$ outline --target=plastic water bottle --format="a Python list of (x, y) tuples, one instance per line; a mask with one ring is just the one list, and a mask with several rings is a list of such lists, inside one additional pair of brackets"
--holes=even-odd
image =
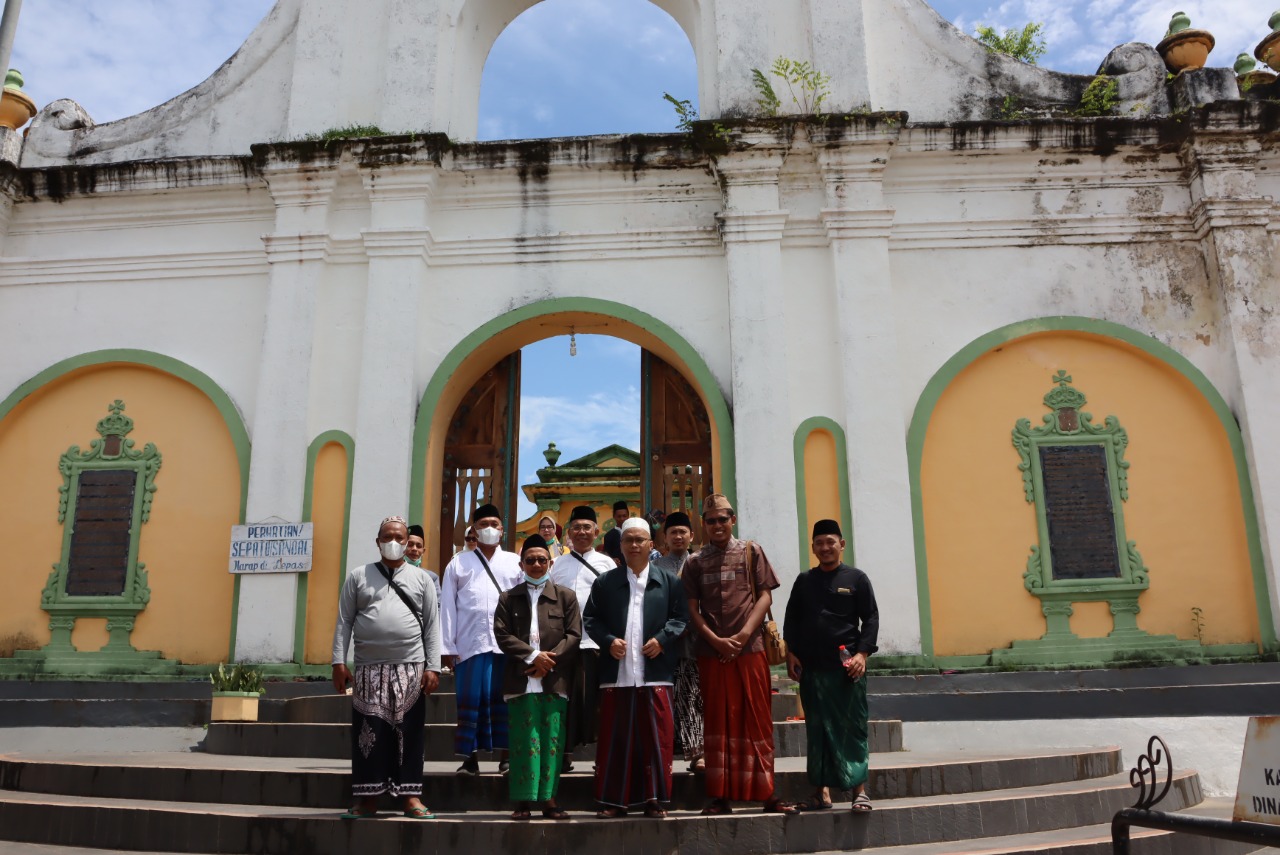
[[(853, 658), (853, 654), (850, 653), (844, 645), (840, 645), (838, 653), (843, 667), (847, 662)], [(851, 679), (858, 679), (852, 677), (852, 675), (849, 675)], [(847, 669), (845, 674), (848, 674)]]

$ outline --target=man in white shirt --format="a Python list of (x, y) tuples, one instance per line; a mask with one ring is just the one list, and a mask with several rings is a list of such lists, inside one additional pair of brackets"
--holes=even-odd
[[(580, 613), (586, 607), (595, 579), (615, 568), (613, 560), (592, 548), (599, 532), (596, 511), (589, 506), (578, 506), (572, 510), (567, 531), (570, 551), (557, 558), (551, 572), (554, 584), (575, 591)], [(599, 717), (598, 702), (598, 668), (600, 653), (598, 645), (584, 634), (574, 669), (569, 701), (564, 759), (564, 771), (572, 770), (572, 753), (576, 748), (596, 742)]]
[(643, 805), (645, 817), (665, 818), (664, 803), (670, 802), (674, 731), (672, 685), (688, 611), (681, 582), (665, 570), (650, 565), (648, 558), (652, 542), (648, 522), (639, 517), (624, 522), (620, 540), (625, 564), (596, 579), (584, 615), (584, 630), (607, 655), (600, 658), (600, 729), (595, 780), (595, 799), (604, 806), (596, 815), (604, 819), (625, 815), (630, 807)]
[(507, 772), (508, 714), (502, 693), (503, 656), (494, 636), (493, 622), (500, 595), (516, 585), (523, 577), (518, 555), (500, 548), (503, 530), (499, 509), (490, 503), (476, 508), (472, 515), (472, 525), (479, 541), (476, 549), (459, 553), (449, 562), (443, 574), (441, 596), (441, 639), (442, 661), (454, 669), (458, 724), (455, 736), (455, 752), (465, 760), (457, 771), (461, 774), (479, 775), (477, 751), (500, 751), (499, 772)]

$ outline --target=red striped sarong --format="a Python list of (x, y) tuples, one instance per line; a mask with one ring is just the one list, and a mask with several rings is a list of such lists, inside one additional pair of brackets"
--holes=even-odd
[(600, 692), (600, 724), (595, 777), (595, 799), (604, 805), (627, 808), (651, 801), (665, 803), (671, 800), (674, 727), (671, 689), (668, 685), (630, 688), (603, 688)]
[(764, 652), (742, 654), (727, 664), (714, 657), (698, 657), (698, 663), (704, 718), (704, 746), (706, 789), (709, 798), (736, 801), (768, 801), (774, 794), (774, 748), (770, 675)]

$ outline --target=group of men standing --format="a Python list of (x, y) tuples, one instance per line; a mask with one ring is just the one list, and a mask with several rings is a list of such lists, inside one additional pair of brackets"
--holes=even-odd
[[(668, 552), (655, 558), (649, 522), (629, 517), (615, 527), (622, 564), (593, 549), (600, 532), (593, 508), (574, 508), (566, 532), (569, 549), (557, 558), (542, 535), (529, 535), (518, 554), (501, 549), (501, 517), (495, 505), (479, 506), (471, 516), (478, 547), (455, 555), (441, 576), (439, 600), (426, 572), (403, 562), (409, 527), (397, 516), (383, 521), (376, 540), (383, 560), (351, 571), (343, 586), (334, 644), (334, 686), (340, 691), (353, 684), (353, 805), (344, 818), (374, 816), (381, 793), (404, 798), (404, 816), (423, 819), (433, 815), (421, 802), (425, 697), (436, 688), (442, 664), (454, 669), (457, 706), (456, 753), (463, 758), (459, 774), (479, 775), (479, 751), (497, 751), (515, 806), (512, 819), (529, 819), (536, 804), (547, 819), (568, 818), (556, 799), (560, 774), (573, 768), (573, 751), (596, 742), (594, 793), (601, 819), (622, 816), (633, 810), (661, 819), (671, 798), (674, 751), (678, 744), (693, 771), (705, 773), (706, 815), (730, 814), (733, 802), (760, 801), (767, 812), (788, 814), (831, 807), (829, 788), (855, 791), (854, 809), (868, 809), (865, 658), (875, 651), (878, 614), (868, 578), (840, 561), (844, 543), (834, 520), (815, 526), (813, 547), (820, 565), (797, 579), (787, 611), (788, 670), (799, 683), (807, 717), (812, 798), (796, 805), (780, 799), (775, 789), (771, 676), (761, 630), (780, 582), (761, 545), (733, 537), (736, 514), (725, 495), (708, 496), (701, 515), (708, 543), (691, 554), (693, 531), (687, 514), (671, 513), (663, 524)], [(355, 636), (355, 675), (346, 670), (346, 651)]]

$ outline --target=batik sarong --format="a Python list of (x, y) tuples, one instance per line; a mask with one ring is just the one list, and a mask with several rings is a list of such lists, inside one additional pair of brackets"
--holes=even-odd
[(356, 798), (368, 798), (388, 793), (394, 796), (421, 796), (424, 762), (426, 698), (421, 689), (424, 662), (412, 663), (358, 666), (354, 669), (352, 700), (352, 791)]
[(810, 783), (816, 787), (830, 787), (842, 790), (852, 790), (868, 780), (868, 708), (865, 676), (856, 680), (850, 679), (844, 671), (803, 669), (799, 686), (801, 700), (804, 708), (807, 743), (807, 770)]
[(704, 711), (704, 746), (706, 789), (709, 798), (736, 801), (766, 801), (774, 795), (774, 749), (770, 674), (764, 652), (744, 653), (725, 664), (714, 657), (698, 657), (698, 664)]
[(676, 745), (686, 761), (694, 761), (703, 755), (703, 703), (699, 682), (697, 659), (690, 657), (680, 657), (675, 673), (674, 702), (676, 729)]
[(502, 677), (505, 658), (502, 653), (480, 653), (457, 663), (454, 670), (457, 711), (457, 727), (455, 737), (455, 752), (461, 756), (469, 756), (479, 750), (499, 750), (508, 748), (508, 710), (502, 694)]
[(596, 765), (594, 794), (597, 801), (608, 806), (627, 808), (653, 801), (665, 804), (671, 800), (674, 726), (670, 686), (603, 688), (600, 693), (600, 728)]
[(566, 747), (568, 751), (597, 741), (599, 722), (599, 688), (598, 671), (599, 651), (594, 649), (580, 649), (574, 669), (573, 683), (568, 703)]
[(512, 801), (541, 802), (556, 797), (562, 764), (568, 702), (566, 698), (551, 693), (531, 693), (515, 697), (508, 701), (509, 724), (512, 747), (509, 756), (509, 791)]

